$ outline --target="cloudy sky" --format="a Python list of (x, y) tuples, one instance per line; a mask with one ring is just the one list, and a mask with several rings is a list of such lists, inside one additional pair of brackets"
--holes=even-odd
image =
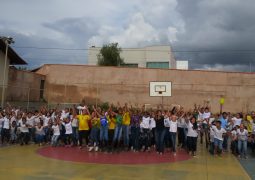
[(20, 47), (43, 47), (52, 48), (85, 49), (92, 45), (99, 46), (106, 43), (113, 42), (118, 42), (122, 48), (129, 47), (141, 47), (149, 45), (164, 45), (171, 44), (174, 50), (177, 59), (182, 59), (189, 60), (191, 68), (198, 69), (212, 69), (236, 71), (250, 71), (250, 64), (253, 71), (255, 71), (255, 0), (219, 0), (130, 0), (126, 1), (114, 0), (45, 0), (41, 1), (29, 0), (1, 0), (0, 35), (11, 36), (15, 39), (14, 49), (29, 63), (30, 69), (46, 63), (70, 63), (87, 64), (87, 50), (81, 50), (37, 49)]

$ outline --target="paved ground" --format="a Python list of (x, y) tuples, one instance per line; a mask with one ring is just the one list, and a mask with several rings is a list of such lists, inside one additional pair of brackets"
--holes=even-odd
[(241, 164), (253, 180), (254, 178), (255, 180), (255, 169), (254, 171), (255, 163), (255, 154), (250, 152), (249, 150), (248, 155), (248, 159), (239, 159), (239, 160)]
[[(144, 179), (148, 180), (157, 179), (194, 179), (198, 180), (215, 179), (219, 180), (222, 179), (240, 180), (251, 179), (242, 167), (237, 159), (230, 154), (226, 154), (222, 157), (211, 157), (201, 146), (197, 157), (184, 161), (158, 164), (138, 165), (124, 165), (118, 164), (114, 165), (74, 162), (59, 160), (41, 156), (37, 152), (39, 147), (35, 145), (23, 146), (24, 147), (18, 146), (13, 146), (0, 148), (0, 179), (69, 179), (111, 179), (115, 180), (124, 179), (140, 180)], [(131, 152), (128, 156), (132, 156)]]

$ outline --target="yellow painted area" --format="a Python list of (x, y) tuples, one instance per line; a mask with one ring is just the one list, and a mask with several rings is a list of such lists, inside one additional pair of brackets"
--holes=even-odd
[(92, 164), (68, 162), (59, 160), (50, 159), (36, 154), (38, 147), (37, 145), (21, 146), (15, 146), (0, 148), (0, 179), (54, 179), (59, 180), (64, 179), (101, 180), (105, 179), (114, 180), (128, 180), (130, 179), (134, 180), (175, 179), (181, 180), (186, 179), (193, 179), (197, 180), (216, 179), (216, 180), (227, 179), (235, 180), (239, 179), (243, 180), (250, 179), (237, 160), (230, 154), (224, 154), (223, 157), (211, 157), (201, 146), (199, 150), (198, 156), (187, 161), (173, 163), (150, 165), (114, 165)]

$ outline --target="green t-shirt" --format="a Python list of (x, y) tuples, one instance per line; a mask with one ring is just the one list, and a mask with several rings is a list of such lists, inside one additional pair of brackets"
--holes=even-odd
[(118, 124), (122, 124), (123, 117), (122, 116), (118, 114), (117, 116), (116, 114), (116, 123)]

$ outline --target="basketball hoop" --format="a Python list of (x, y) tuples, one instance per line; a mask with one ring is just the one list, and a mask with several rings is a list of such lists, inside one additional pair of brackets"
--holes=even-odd
[(153, 97), (160, 96), (171, 96), (171, 82), (150, 82), (150, 95), (151, 97), (155, 96)]

